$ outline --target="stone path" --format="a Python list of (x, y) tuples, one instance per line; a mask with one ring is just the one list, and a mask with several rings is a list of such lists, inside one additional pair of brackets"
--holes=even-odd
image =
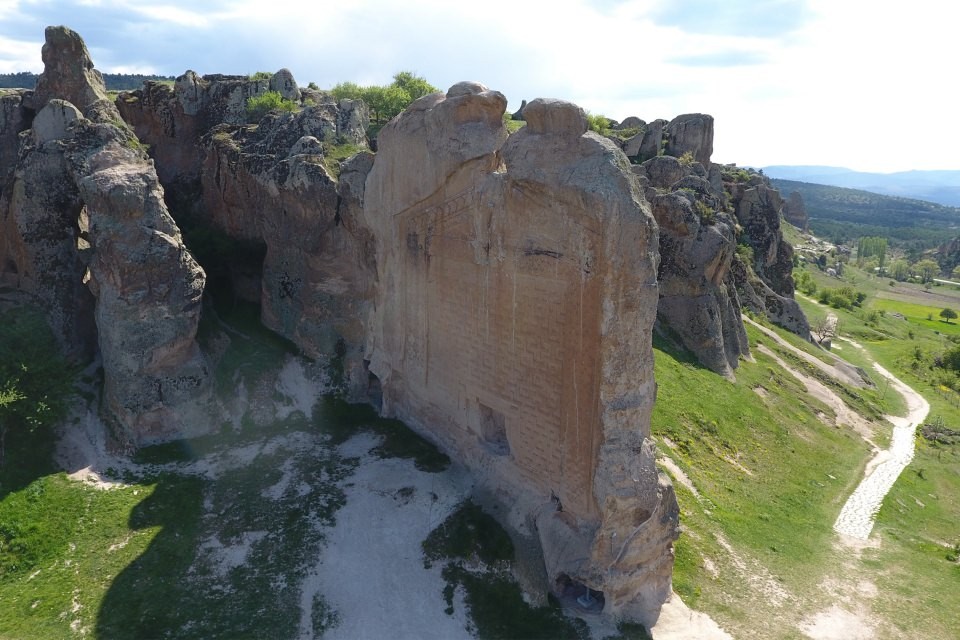
[(874, 363), (873, 368), (882, 376), (888, 379), (895, 390), (903, 396), (908, 408), (908, 415), (904, 417), (885, 416), (895, 426), (889, 450), (881, 451), (868, 467), (865, 477), (844, 505), (834, 525), (834, 530), (843, 535), (862, 540), (868, 539), (873, 527), (875, 518), (884, 498), (903, 470), (912, 460), (915, 448), (914, 437), (916, 427), (924, 421), (930, 410), (928, 402), (920, 395), (878, 364)]

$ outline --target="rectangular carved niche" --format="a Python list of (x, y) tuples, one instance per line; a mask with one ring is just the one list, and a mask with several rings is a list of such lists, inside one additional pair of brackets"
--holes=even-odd
[(507, 438), (504, 415), (500, 412), (478, 401), (480, 416), (481, 435), (484, 443), (490, 452), (500, 455), (510, 455), (510, 446)]

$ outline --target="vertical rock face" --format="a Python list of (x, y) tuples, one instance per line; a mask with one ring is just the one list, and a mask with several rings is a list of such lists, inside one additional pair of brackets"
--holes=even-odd
[(12, 171), (17, 159), (19, 134), (29, 127), (29, 116), (23, 104), (23, 100), (26, 90), (8, 90), (0, 89), (0, 196), (2, 196), (6, 183), (11, 176)]
[(793, 191), (788, 198), (783, 207), (783, 216), (788, 222), (803, 231), (807, 231), (809, 224), (809, 218), (801, 194), (797, 191)]
[(40, 111), (40, 128), (23, 134), (19, 155), (10, 180), (0, 199), (0, 214), (2, 221), (0, 244), (4, 283), (34, 294), (47, 313), (54, 334), (64, 352), (72, 357), (83, 359), (92, 356), (96, 348), (96, 332), (93, 321), (94, 300), (83, 281), (89, 259), (88, 241), (81, 227), (83, 205), (76, 184), (70, 177), (65, 154), (74, 135), (73, 129), (81, 117), (77, 108), (63, 101), (51, 101), (50, 108)]
[(726, 173), (724, 179), (737, 220), (743, 229), (742, 242), (751, 248), (752, 262), (734, 270), (734, 277), (744, 305), (756, 312), (766, 314), (771, 321), (804, 337), (809, 336), (809, 323), (794, 298), (794, 285), (792, 277), (793, 259), (793, 247), (783, 239), (780, 224), (780, 218), (783, 201), (778, 191), (771, 186), (765, 177), (755, 174), (746, 181), (730, 179), (732, 174)]
[(675, 117), (666, 127), (667, 139), (665, 154), (679, 158), (685, 153), (691, 153), (694, 159), (705, 167), (709, 167), (713, 149), (714, 125), (713, 117), (705, 114), (686, 114)]
[[(201, 140), (203, 163), (201, 178), (204, 223), (235, 239), (262, 243), (265, 249), (260, 287), (255, 299), (261, 303), (263, 324), (291, 340), (313, 357), (333, 353), (338, 340), (345, 340), (348, 346), (347, 368), (358, 375), (362, 368), (363, 322), (371, 298), (375, 270), (369, 233), (360, 223), (364, 183), (374, 158), (366, 151), (339, 165), (326, 156), (339, 144), (354, 144), (368, 122), (363, 104), (345, 100), (342, 104), (307, 107), (298, 113), (266, 116), (256, 128), (219, 126)], [(365, 382), (361, 377), (353, 378), (356, 385)]]
[(650, 337), (656, 302), (657, 229), (624, 157), (611, 142), (587, 132), (584, 111), (564, 101), (534, 100), (523, 111), (528, 126), (508, 138), (501, 120), (507, 100), (477, 83), (460, 83), (446, 93), (423, 97), (379, 133), (377, 160), (367, 180), (364, 215), (376, 241), (378, 283), (366, 357), (382, 384), (384, 411), (429, 431), (490, 483), (538, 494), (547, 506), (536, 520), (551, 579), (572, 578), (604, 592), (607, 609), (652, 621), (670, 591), (671, 545), (677, 534), (677, 507), (671, 486), (659, 480), (649, 437), (649, 417), (655, 395)]
[(706, 178), (707, 173), (699, 163), (685, 166), (672, 156), (659, 156), (638, 167), (638, 173), (648, 179), (647, 195), (660, 228), (660, 251), (658, 320), (673, 331), (705, 367), (731, 378), (741, 355), (749, 354), (749, 344), (741, 318), (740, 302), (736, 290), (728, 276), (736, 245), (735, 224), (724, 208), (722, 191), (718, 193)]
[[(118, 438), (134, 445), (204, 432), (213, 424), (207, 417), (211, 390), (208, 367), (195, 341), (205, 275), (182, 244), (180, 233), (167, 212), (156, 173), (132, 132), (120, 125), (119, 115), (110, 103), (100, 99), (102, 84), (78, 35), (65, 28), (48, 28), (44, 51), (45, 69), (32, 100), (46, 99), (27, 133), (23, 134), (11, 189), (0, 202), (4, 230), (1, 257), (21, 288), (36, 294), (49, 312), (56, 335), (73, 353), (90, 344), (94, 335), (102, 357), (105, 377), (104, 410), (117, 428)], [(58, 91), (84, 102), (87, 118), (70, 102), (52, 97)], [(95, 319), (97, 332), (90, 330)]]

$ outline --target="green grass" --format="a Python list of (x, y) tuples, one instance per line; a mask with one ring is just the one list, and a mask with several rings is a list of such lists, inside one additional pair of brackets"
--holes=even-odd
[[(676, 545), (675, 590), (716, 617), (729, 632), (751, 636), (774, 614), (781, 618), (776, 634), (792, 626), (790, 618), (744, 587), (744, 580), (716, 536), (723, 535), (742, 554), (766, 568), (774, 582), (792, 593), (816, 593), (823, 570), (834, 562), (832, 524), (862, 471), (870, 448), (852, 431), (823, 424), (816, 413), (832, 414), (826, 407), (808, 397), (800, 383), (763, 354), (754, 350), (755, 362), (742, 362), (734, 384), (697, 366), (687, 354), (674, 351), (667, 344), (655, 339), (655, 363), (658, 394), (651, 425), (660, 446), (689, 476), (700, 493), (699, 499), (677, 483), (684, 533)], [(773, 349), (772, 341), (748, 326), (752, 345), (760, 341)], [(707, 568), (707, 559), (720, 570), (716, 578)], [(755, 392), (762, 387), (765, 398)]]
[(333, 178), (339, 178), (341, 171), (341, 165), (343, 161), (367, 149), (366, 147), (349, 143), (336, 145), (324, 144), (323, 164)]

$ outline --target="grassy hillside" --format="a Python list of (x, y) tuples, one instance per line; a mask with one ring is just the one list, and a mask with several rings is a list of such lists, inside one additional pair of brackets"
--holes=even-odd
[(894, 243), (922, 248), (934, 247), (957, 234), (960, 227), (960, 209), (919, 200), (881, 195), (865, 191), (772, 178), (772, 183), (785, 197), (796, 190), (803, 198), (810, 220), (811, 231), (816, 235), (839, 243), (863, 236), (882, 236), (890, 238)]
[[(831, 529), (839, 510), (862, 476), (871, 447), (848, 428), (832, 425), (832, 412), (808, 394), (803, 386), (761, 350), (766, 347), (803, 374), (812, 372), (765, 336), (748, 328), (754, 361), (743, 361), (734, 384), (710, 374), (662, 341), (656, 345), (656, 371), (660, 391), (652, 425), (662, 453), (678, 466), (696, 493), (675, 479), (682, 512), (683, 535), (677, 545), (675, 588), (691, 605), (706, 611), (737, 638), (805, 638), (801, 628), (815, 623), (817, 613), (835, 627), (868, 625), (876, 638), (960, 638), (960, 572), (955, 545), (960, 544), (960, 444), (944, 445), (917, 438), (917, 454), (884, 502), (869, 542), (856, 548), (845, 545)], [(853, 286), (869, 294), (863, 308), (850, 311), (830, 309), (801, 298), (801, 303), (810, 318), (833, 313), (839, 317), (841, 333), (862, 343), (864, 351), (840, 341), (834, 352), (869, 371), (873, 360), (878, 361), (931, 401), (931, 418), (960, 431), (960, 394), (936, 383), (936, 355), (960, 336), (960, 325), (938, 321), (937, 312), (945, 300), (955, 300), (960, 309), (960, 291), (946, 287), (896, 286), (851, 268), (844, 283), (815, 271), (813, 276), (821, 287)], [(903, 411), (890, 386), (879, 381), (872, 391), (831, 386), (850, 407), (866, 414)], [(800, 346), (793, 336), (777, 331), (782, 337)], [(886, 447), (883, 432), (872, 439)]]

